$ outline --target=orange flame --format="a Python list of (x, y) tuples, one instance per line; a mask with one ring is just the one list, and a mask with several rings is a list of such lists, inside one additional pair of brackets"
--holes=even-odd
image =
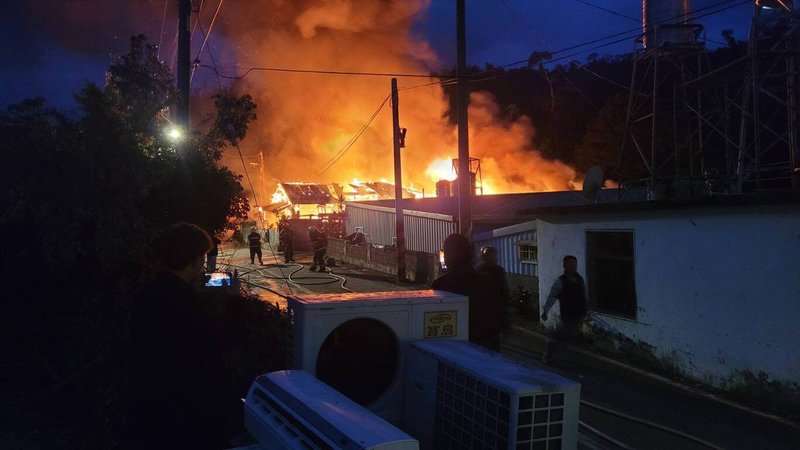
[(436, 159), (430, 163), (424, 173), (427, 175), (435, 182), (442, 180), (452, 181), (456, 179), (456, 173), (453, 167), (452, 158), (447, 158), (443, 159)]
[[(390, 85), (388, 78), (355, 76), (255, 73), (244, 79), (241, 88), (252, 95), (259, 106), (259, 121), (253, 125), (243, 145), (251, 152), (268, 147), (270, 171), (283, 180), (301, 179), (323, 183), (338, 182), (355, 178), (368, 180), (393, 179), (391, 112), (388, 101), (363, 132), (359, 132), (389, 93)], [(354, 71), (421, 73), (440, 65), (429, 45), (411, 31), (414, 22), (429, 6), (430, 0), (396, 0), (376, 1), (260, 0), (256, 2), (233, 2), (225, 5), (231, 25), (219, 25), (237, 45), (241, 65), (306, 68)], [(576, 171), (562, 162), (545, 159), (532, 145), (535, 129), (528, 118), (507, 119), (489, 92), (472, 93), (469, 109), (470, 156), (481, 159), (484, 193), (524, 192), (575, 189), (580, 185)], [(404, 185), (435, 193), (435, 181), (455, 178), (450, 157), (457, 149), (456, 128), (447, 120), (449, 103), (441, 85), (404, 89), (439, 81), (435, 79), (400, 79), (400, 125), (409, 130), (402, 156)], [(253, 8), (271, 11), (269, 18), (252, 14)]]
[(289, 203), (289, 198), (284, 189), (279, 185), (276, 188), (276, 189), (271, 198), (271, 202), (274, 204), (283, 203)]

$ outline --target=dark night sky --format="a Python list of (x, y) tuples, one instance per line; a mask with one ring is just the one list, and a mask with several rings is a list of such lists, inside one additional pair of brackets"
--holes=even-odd
[[(155, 41), (161, 26), (163, 0), (137, 0), (137, 11), (146, 16), (133, 22), (126, 18), (120, 0), (71, 0), (85, 5), (92, 4), (97, 26), (88, 31), (82, 26), (69, 27), (69, 19), (55, 23), (53, 18), (43, 19), (55, 0), (7, 0), (5, 14), (0, 17), (0, 34), (3, 44), (0, 48), (0, 104), (4, 105), (30, 96), (42, 96), (56, 106), (69, 108), (74, 104), (70, 96), (86, 81), (102, 82), (103, 74), (113, 55), (126, 51), (129, 36), (136, 32), (143, 32)], [(468, 62), (479, 66), (488, 63), (499, 65), (524, 59), (534, 50), (552, 51), (637, 27), (641, 0), (586, 0), (591, 3), (620, 13), (615, 15), (587, 5), (580, 0), (536, 1), (531, 0), (468, 0)], [(455, 52), (455, 2), (451, 0), (432, 0), (429, 10), (416, 24), (415, 31), (430, 42), (445, 66), (453, 65)], [(745, 39), (752, 7), (746, 3), (716, 15), (699, 20), (706, 28), (707, 38), (720, 41), (721, 29), (732, 28), (739, 39)], [(233, 65), (232, 57), (226, 59), (225, 50), (233, 44), (212, 33), (211, 42), (221, 65)], [(630, 51), (632, 43), (627, 41), (593, 51), (600, 54), (618, 54)], [(211, 82), (207, 73), (196, 78), (193, 86), (201, 88)], [(694, 0), (695, 8), (717, 4), (722, 0)], [(167, 23), (170, 33), (165, 35), (171, 39), (175, 24)], [(216, 1), (208, 0), (209, 5), (216, 6)], [(580, 59), (590, 52), (574, 57)]]

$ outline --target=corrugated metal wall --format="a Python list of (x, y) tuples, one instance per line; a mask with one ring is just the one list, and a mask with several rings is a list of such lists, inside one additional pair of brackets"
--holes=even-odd
[(538, 264), (524, 263), (520, 262), (518, 247), (517, 243), (523, 241), (537, 243), (536, 229), (532, 229), (521, 232), (502, 236), (490, 237), (487, 236), (480, 240), (475, 240), (474, 245), (477, 256), (481, 247), (490, 245), (496, 249), (498, 253), (498, 263), (509, 273), (527, 276), (538, 276)]
[[(434, 254), (438, 254), (444, 240), (448, 235), (455, 232), (457, 226), (450, 216), (436, 214), (418, 213), (411, 211), (404, 211), (404, 227), (407, 249)], [(389, 208), (352, 204), (347, 204), (345, 212), (345, 230), (348, 235), (354, 232), (356, 227), (363, 227), (369, 243), (384, 245), (392, 245), (392, 239), (395, 235), (395, 212)]]

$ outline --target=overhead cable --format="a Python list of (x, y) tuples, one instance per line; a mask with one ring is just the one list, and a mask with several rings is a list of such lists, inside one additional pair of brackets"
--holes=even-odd
[[(222, 73), (215, 67), (201, 64), (197, 66), (215, 71), (220, 78), (239, 80), (243, 79), (253, 72), (271, 72), (305, 74), (343, 75), (356, 76), (372, 76), (406, 78), (447, 78), (444, 80), (414, 87), (422, 87), (448, 83), (452, 80), (467, 79), (482, 81), (485, 77), (478, 75), (460, 76), (417, 73), (354, 71), (315, 69), (305, 69), (281, 67), (250, 67), (243, 73), (239, 75), (231, 75)], [(608, 42), (561, 57), (546, 61), (545, 65), (560, 61), (591, 51), (631, 39), (641, 34), (641, 27), (638, 27), (549, 52), (551, 56), (567, 52), (622, 36), (621, 38)], [(710, 16), (751, 2), (750, 0), (745, 0), (738, 2), (734, 0), (724, 0), (718, 3), (694, 10), (692, 13), (682, 14), (656, 22), (653, 25), (665, 24), (690, 15), (697, 19)], [(525, 59), (497, 66), (498, 68), (506, 68), (528, 63), (529, 58)], [(696, 15), (697, 12), (713, 10), (701, 15)], [(726, 6), (720, 9), (714, 9), (722, 6)]]
[[(302, 69), (278, 67), (250, 67), (242, 75), (229, 75), (218, 73), (223, 78), (237, 80), (241, 80), (252, 72), (282, 72), (287, 73), (310, 74), (342, 75), (361, 76), (374, 76), (404, 78), (429, 78), (446, 77), (451, 78), (452, 76), (418, 73), (373, 72), (363, 71), (344, 71), (316, 69)], [(203, 65), (198, 66), (217, 71), (214, 67)]]
[[(197, 56), (193, 61), (198, 61), (207, 43), (214, 26), (216, 20), (220, 12), (222, 6), (225, 0), (220, 0), (211, 21), (207, 32), (203, 29), (202, 24), (200, 24), (200, 18), (198, 13), (197, 23), (200, 27), (204, 37), (203, 41), (199, 50)], [(190, 83), (193, 78), (197, 66), (193, 65), (190, 77)], [(214, 62), (214, 68), (216, 65)], [(217, 77), (217, 78), (219, 82), (219, 77)], [(210, 46), (209, 49), (210, 52)]]
[(162, 19), (161, 31), (159, 35), (159, 41), (157, 51), (157, 58), (161, 59), (160, 58), (160, 51), (162, 43), (164, 31), (166, 20), (167, 9), (169, 1), (170, 0), (165, 0), (164, 5), (164, 9)]
[[(549, 53), (553, 55), (564, 53), (621, 36), (625, 37), (574, 53), (570, 57), (630, 39), (642, 34), (641, 26), (624, 31), (616, 33), (557, 50)], [(724, 0), (718, 3), (694, 10), (693, 12), (682, 14), (653, 23), (653, 25), (667, 24), (677, 19), (685, 18), (691, 16), (695, 19), (704, 18), (744, 4), (752, 3), (751, 0), (746, 0), (734, 3), (736, 0)], [(505, 68), (528, 63), (529, 58), (517, 61), (499, 66)], [(710, 11), (700, 15), (696, 15), (697, 12), (718, 8), (724, 6), (726, 6), (718, 10)], [(568, 57), (559, 57), (557, 60), (563, 60)], [(556, 60), (550, 60), (546, 63), (552, 63)]]
[(315, 177), (323, 174), (340, 160), (355, 143), (370, 125), (389, 100), (390, 96), (388, 94), (387, 96), (369, 118), (354, 135), (351, 139), (340, 148), (335, 155), (328, 160), (316, 173)]
[(641, 22), (641, 19), (621, 13), (589, 2), (585, 0), (573, 0), (596, 9), (621, 17), (637, 22)]

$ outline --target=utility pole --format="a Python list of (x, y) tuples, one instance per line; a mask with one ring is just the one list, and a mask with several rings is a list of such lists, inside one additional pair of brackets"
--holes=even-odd
[(263, 151), (259, 151), (259, 162), (260, 182), (260, 186), (262, 194), (261, 196), (263, 204), (258, 206), (264, 206), (267, 202), (268, 194), (266, 189), (264, 169), (264, 162)]
[(458, 78), (457, 89), (458, 161), (458, 192), (459, 232), (469, 238), (471, 233), (471, 179), (469, 159), (468, 124), (468, 115), (467, 111), (469, 99), (469, 95), (465, 78), (466, 74), (466, 47), (465, 0), (457, 0), (457, 69), (456, 74)]
[(396, 232), (397, 274), (399, 281), (405, 281), (406, 277), (405, 250), (404, 219), (403, 214), (403, 194), (401, 164), (401, 150), (403, 137), (405, 133), (399, 128), (399, 98), (396, 78), (391, 78), (391, 96), (393, 136), (395, 200)]
[(185, 136), (188, 136), (190, 128), (190, 104), (189, 100), (190, 88), (190, 29), (191, 7), (191, 0), (179, 0), (178, 5), (179, 11), (178, 34), (177, 78), (178, 99), (177, 104), (176, 123), (182, 130)]

